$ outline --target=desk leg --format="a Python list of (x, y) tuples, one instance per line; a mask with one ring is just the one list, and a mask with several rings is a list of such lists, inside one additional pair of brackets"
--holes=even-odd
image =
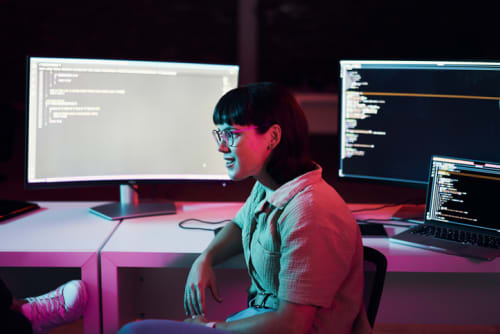
[(100, 306), (99, 285), (98, 262), (98, 258), (97, 254), (90, 255), (90, 257), (81, 268), (81, 276), (86, 285), (88, 294), (88, 304), (83, 318), (84, 334), (91, 334), (100, 333), (101, 330), (100, 325)]
[(119, 329), (119, 311), (118, 288), (118, 270), (116, 265), (111, 260), (107, 258), (105, 254), (101, 253), (101, 276), (102, 306), (103, 328), (103, 334), (115, 334)]

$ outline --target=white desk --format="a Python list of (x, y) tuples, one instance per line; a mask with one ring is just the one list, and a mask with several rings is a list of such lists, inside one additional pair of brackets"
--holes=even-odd
[[(175, 215), (156, 216), (125, 220), (120, 225), (113, 236), (102, 250), (101, 260), (103, 314), (103, 333), (115, 333), (123, 323), (132, 319), (120, 319), (120, 309), (126, 307), (119, 289), (118, 269), (135, 267), (140, 268), (189, 268), (195, 259), (207, 246), (213, 238), (214, 234), (208, 231), (185, 230), (178, 227), (178, 223), (185, 219), (192, 218), (204, 219), (210, 221), (218, 221), (232, 218), (240, 207), (242, 203), (176, 203), (177, 211)], [(243, 261), (233, 261), (234, 267), (243, 269), (245, 266)], [(165, 288), (166, 283), (157, 289)], [(231, 266), (231, 262), (227, 265)]]
[[(500, 298), (500, 288), (497, 283), (500, 279), (500, 259), (490, 262), (479, 262), (460, 257), (443, 254), (392, 243), (386, 238), (364, 238), (364, 244), (376, 248), (385, 254), (388, 260), (388, 272), (377, 321), (383, 323), (411, 323), (500, 324), (500, 318), (497, 303)], [(196, 257), (208, 244), (213, 237), (211, 232), (187, 230), (180, 229), (177, 224), (186, 218), (196, 218), (214, 221), (233, 218), (242, 203), (178, 203), (178, 213), (174, 215), (125, 220), (118, 228), (101, 253), (103, 312), (103, 325), (104, 333), (114, 333), (122, 324), (130, 319), (120, 318), (120, 313), (131, 301), (121, 299), (131, 286), (120, 290), (119, 268), (188, 268)], [(172, 294), (165, 294), (160, 290), (171, 289), (182, 289), (175, 297), (182, 293), (185, 276), (175, 275), (161, 280), (152, 294), (153, 298), (145, 301), (154, 304), (154, 298), (174, 298)], [(359, 218), (389, 218), (397, 207), (355, 215)], [(245, 268), (243, 261), (235, 260), (226, 265), (238, 269)], [(240, 277), (240, 282), (232, 282), (243, 292), (247, 281)], [(355, 210), (367, 205), (350, 205)], [(395, 229), (388, 227), (389, 233), (393, 233)], [(183, 303), (177, 303), (177, 307), (181, 308)], [(142, 302), (135, 298), (134, 303)], [(176, 283), (172, 279), (182, 281)], [(209, 292), (207, 299), (211, 299)]]
[[(417, 248), (391, 242), (386, 238), (374, 238), (364, 237), (363, 244), (378, 249), (386, 256), (388, 263), (385, 285), (377, 316), (377, 322), (396, 324), (435, 324), (500, 325), (500, 311), (497, 304), (500, 299), (500, 258), (490, 261), (481, 261)], [(354, 214), (359, 219), (375, 218), (382, 219), (387, 219), (400, 207), (393, 207), (375, 211), (368, 211)], [(386, 226), (386, 230), (390, 236), (405, 228)], [(378, 205), (349, 205), (353, 210)]]
[[(141, 268), (171, 268), (174, 272), (163, 279), (160, 284), (144, 284), (143, 290), (153, 291), (153, 298), (169, 298), (171, 290), (176, 290), (176, 298), (182, 298), (185, 275), (192, 262), (214, 237), (212, 232), (179, 229), (178, 222), (188, 218), (196, 218), (213, 221), (233, 218), (242, 203), (177, 203), (178, 211), (176, 215), (155, 216), (126, 220), (121, 223), (109, 221), (89, 213), (88, 208), (102, 203), (86, 202), (42, 202), (42, 210), (0, 223), (0, 267), (81, 267), (82, 278), (86, 283), (89, 290), (89, 305), (84, 317), (84, 331), (88, 334), (100, 333), (100, 311), (102, 315), (104, 333), (114, 333), (127, 318), (120, 318), (120, 313), (134, 303), (152, 303), (151, 293), (142, 300), (126, 300), (127, 288), (134, 285), (119, 277), (119, 271)], [(378, 249), (386, 255), (388, 262), (388, 272), (377, 319), (381, 323), (401, 323), (430, 324), (434, 323), (475, 324), (500, 324), (500, 312), (498, 308), (500, 297), (500, 258), (490, 262), (479, 262), (468, 259), (396, 244), (384, 238), (363, 238), (364, 244)], [(226, 286), (225, 305), (235, 310), (233, 300), (245, 298), (244, 289), (249, 285), (244, 263), (240, 257), (224, 264), (225, 275), (218, 275), (219, 287)], [(383, 210), (356, 214), (358, 218), (387, 218), (398, 208), (387, 208)], [(102, 311), (99, 302), (99, 252), (100, 248), (101, 278)], [(354, 209), (368, 206), (350, 205)], [(182, 313), (182, 300), (178, 308)], [(389, 234), (395, 229), (388, 227)], [(151, 276), (159, 276), (156, 271)]]
[(40, 202), (41, 209), (0, 223), (0, 266), (5, 267), (77, 267), (81, 269), (81, 277), (88, 289), (89, 301), (84, 317), (84, 333), (89, 334), (95, 334), (100, 332), (99, 272), (98, 263), (98, 251), (112, 232), (117, 223), (105, 220), (89, 213), (88, 208), (102, 203), (80, 202)]

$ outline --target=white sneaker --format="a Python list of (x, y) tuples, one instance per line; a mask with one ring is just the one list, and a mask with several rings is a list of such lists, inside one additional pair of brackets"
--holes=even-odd
[(36, 297), (29, 297), (25, 299), (29, 302), (22, 305), (22, 312), (31, 322), (34, 334), (40, 334), (45, 333), (49, 330), (64, 324), (70, 323), (82, 317), (86, 307), (88, 298), (86, 288), (84, 282), (80, 280), (72, 280), (54, 290), (46, 294)]

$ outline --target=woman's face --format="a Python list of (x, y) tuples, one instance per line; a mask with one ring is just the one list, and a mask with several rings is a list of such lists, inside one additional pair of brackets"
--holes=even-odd
[(228, 174), (231, 179), (236, 181), (245, 179), (249, 177), (255, 177), (258, 181), (266, 175), (265, 166), (271, 151), (269, 148), (269, 136), (268, 132), (261, 134), (258, 133), (256, 127), (250, 126), (246, 126), (223, 124), (217, 126), (219, 131), (229, 130), (238, 132), (233, 134), (234, 138), (233, 146), (229, 146), (227, 142), (222, 141), (218, 147), (218, 151), (222, 153), (225, 161)]

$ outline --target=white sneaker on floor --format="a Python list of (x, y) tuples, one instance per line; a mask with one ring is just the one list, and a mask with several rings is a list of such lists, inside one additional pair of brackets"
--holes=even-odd
[(29, 302), (22, 305), (22, 312), (31, 322), (34, 334), (40, 334), (45, 333), (49, 330), (64, 324), (70, 323), (79, 319), (84, 313), (87, 303), (88, 298), (86, 288), (84, 282), (80, 280), (74, 280), (66, 283), (54, 290), (46, 294), (36, 297), (29, 297), (25, 299)]

